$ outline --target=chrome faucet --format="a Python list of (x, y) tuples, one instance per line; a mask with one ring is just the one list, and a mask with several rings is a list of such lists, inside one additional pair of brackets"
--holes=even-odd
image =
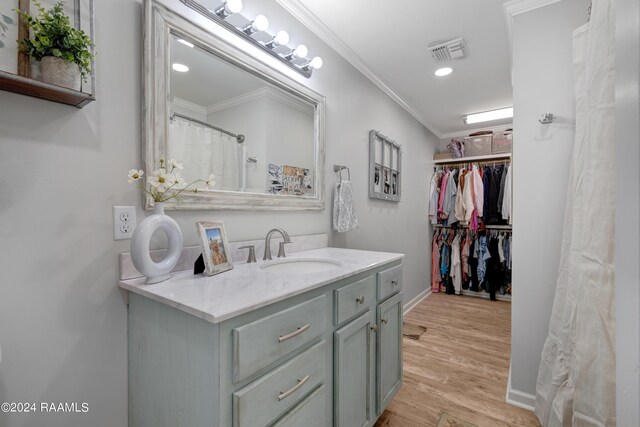
[(282, 229), (278, 228), (274, 228), (269, 231), (266, 236), (265, 241), (265, 249), (264, 253), (263, 260), (272, 260), (270, 241), (273, 233), (278, 232), (282, 235), (284, 241), (279, 243), (279, 249), (277, 257), (285, 257), (284, 245), (291, 242), (290, 238), (287, 232)]

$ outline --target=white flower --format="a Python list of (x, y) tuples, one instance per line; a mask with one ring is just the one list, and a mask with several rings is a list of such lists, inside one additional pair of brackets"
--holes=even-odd
[(170, 187), (175, 184), (175, 177), (171, 174), (167, 173), (166, 169), (162, 168), (153, 172), (153, 176), (149, 180), (149, 184), (155, 188), (160, 191), (166, 191)]
[(175, 159), (170, 159), (169, 161), (169, 165), (170, 165), (172, 169), (183, 169), (183, 167), (182, 163), (178, 163)]
[(131, 169), (128, 174), (128, 183), (132, 183), (141, 179), (143, 174), (145, 172), (141, 170)]
[(180, 187), (184, 187), (188, 184), (187, 183), (182, 176), (178, 173), (174, 174), (174, 182), (176, 186)]
[(214, 174), (210, 174), (208, 178), (205, 182), (205, 188), (208, 189), (215, 186), (215, 178), (216, 178)]

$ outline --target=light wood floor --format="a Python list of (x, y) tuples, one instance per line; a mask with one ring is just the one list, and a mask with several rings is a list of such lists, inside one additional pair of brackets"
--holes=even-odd
[(419, 341), (403, 338), (404, 383), (401, 389), (377, 422), (376, 427), (435, 427), (442, 411), (481, 427), (541, 426), (532, 412), (504, 403), (509, 369), (511, 322), (510, 303), (469, 297), (441, 294), (432, 294), (405, 316), (405, 321), (425, 326), (427, 330)]

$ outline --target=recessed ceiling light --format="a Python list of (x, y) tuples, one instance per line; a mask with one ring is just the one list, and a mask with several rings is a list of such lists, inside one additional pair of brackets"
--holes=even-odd
[(179, 72), (188, 72), (190, 68), (185, 65), (177, 63), (173, 63), (175, 64), (172, 64), (172, 69)]
[(463, 117), (464, 123), (469, 124), (491, 121), (500, 119), (513, 118), (513, 107), (506, 108), (495, 110), (479, 113), (471, 114)]
[(447, 76), (448, 75), (452, 73), (452, 68), (448, 67), (444, 67), (436, 70), (434, 74), (439, 77)]
[(187, 41), (183, 39), (177, 39), (177, 43), (178, 42), (191, 48), (195, 47), (194, 46), (194, 44)]

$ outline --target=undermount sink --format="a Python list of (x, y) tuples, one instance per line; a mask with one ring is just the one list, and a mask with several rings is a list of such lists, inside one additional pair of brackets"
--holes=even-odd
[(260, 268), (270, 272), (283, 273), (317, 273), (331, 270), (339, 267), (342, 265), (336, 261), (325, 259), (289, 259), (285, 260), (277, 260), (261, 266)]

